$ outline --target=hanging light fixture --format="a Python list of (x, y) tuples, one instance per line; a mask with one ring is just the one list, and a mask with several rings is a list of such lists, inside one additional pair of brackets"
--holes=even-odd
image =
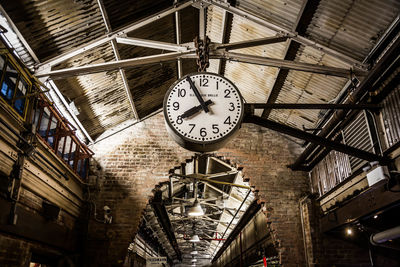
[(197, 199), (198, 198), (196, 198), (192, 207), (189, 208), (188, 215), (191, 216), (200, 216), (204, 215), (204, 213), (203, 209), (202, 209), (200, 204)]
[(190, 253), (192, 255), (197, 255), (198, 253), (199, 252), (195, 250)]
[(196, 234), (194, 235), (193, 235), (189, 241), (190, 242), (200, 242), (199, 236)]
[(191, 262), (193, 263), (197, 262), (197, 259), (192, 259)]
[(189, 208), (188, 215), (191, 216), (200, 216), (204, 215), (204, 212), (197, 198), (197, 182), (194, 183), (195, 187), (194, 193), (195, 197), (195, 200), (192, 207)]

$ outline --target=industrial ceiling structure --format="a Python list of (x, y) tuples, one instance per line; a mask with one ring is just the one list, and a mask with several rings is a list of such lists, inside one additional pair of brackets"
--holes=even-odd
[[(400, 5), (398, 1), (307, 1), (303, 0), (285, 1), (218, 1), (214, 0), (200, 1), (149, 1), (123, 2), (110, 0), (64, 1), (19, 0), (3, 2), (1, 13), (17, 36), (8, 38), (26, 64), (31, 67), (38, 77), (54, 80), (54, 84), (65, 98), (70, 106), (76, 106), (75, 113), (89, 140), (104, 138), (113, 129), (125, 127), (160, 110), (165, 92), (178, 77), (197, 70), (193, 40), (197, 36), (206, 34), (210, 39), (210, 65), (207, 71), (220, 73), (236, 83), (247, 103), (334, 103), (364, 78), (375, 61), (373, 50), (390, 34), (397, 22)], [(316, 128), (325, 112), (313, 109), (266, 109), (256, 110), (256, 114), (301, 129)]]
[[(326, 123), (326, 116), (333, 113), (330, 107), (343, 102), (352, 104), (355, 88), (370, 75), (383, 44), (398, 39), (400, 2), (396, 0), (379, 1), (335, 0), (278, 0), (274, 1), (254, 0), (173, 0), (135, 1), (99, 0), (17, 0), (2, 2), (0, 7), (2, 32), (23, 62), (51, 89), (50, 96), (59, 106), (63, 113), (78, 129), (82, 138), (91, 143), (108, 138), (114, 133), (160, 112), (166, 90), (183, 75), (197, 71), (195, 37), (210, 38), (208, 71), (218, 73), (230, 79), (239, 89), (246, 103), (253, 105), (255, 115), (287, 128), (318, 133)], [(195, 157), (170, 173), (170, 182), (159, 186), (145, 211), (140, 233), (159, 243), (170, 259), (183, 260), (187, 265), (193, 258), (193, 250), (198, 252), (201, 263), (207, 264), (222, 246), (221, 240), (227, 238), (246, 210), (253, 203), (254, 195), (243, 181), (241, 171), (219, 158), (209, 155)], [(197, 200), (202, 206), (206, 215), (199, 218), (190, 218), (186, 214)], [(201, 236), (200, 242), (188, 242), (195, 235)], [(314, 146), (308, 152), (316, 151)]]
[[(154, 196), (147, 206), (138, 234), (148, 240), (153, 239), (159, 240), (159, 244), (176, 266), (187, 266), (195, 263), (201, 266), (209, 264), (218, 252), (243, 215), (253, 203), (255, 197), (247, 183), (243, 182), (242, 171), (232, 166), (224, 159), (208, 154), (204, 155), (197, 155), (170, 171), (170, 182), (162, 184), (155, 190)], [(198, 195), (198, 202), (204, 214), (200, 216), (190, 216), (190, 212), (196, 199)], [(260, 208), (252, 210), (253, 214)]]

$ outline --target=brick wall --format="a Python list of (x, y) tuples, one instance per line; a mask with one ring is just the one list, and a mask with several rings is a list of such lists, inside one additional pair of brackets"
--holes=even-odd
[[(93, 170), (100, 178), (100, 191), (96, 194), (92, 193), (92, 199), (97, 204), (98, 219), (103, 215), (102, 208), (105, 204), (112, 208), (113, 222), (110, 226), (91, 220), (89, 227), (88, 257), (92, 266), (102, 266), (119, 265), (123, 263), (127, 247), (133, 236), (138, 226), (142, 212), (155, 185), (168, 179), (168, 170), (193, 155), (193, 153), (182, 149), (169, 138), (166, 132), (162, 115), (159, 114), (96, 144), (93, 149), (96, 154), (95, 159), (101, 168)], [(300, 151), (299, 146), (281, 135), (254, 125), (245, 124), (234, 139), (227, 146), (216, 153), (243, 167), (245, 178), (250, 178), (250, 184), (255, 186), (260, 201), (265, 202), (266, 223), (269, 223), (284, 266), (304, 266), (304, 257), (298, 201), (308, 188), (307, 180), (304, 173), (291, 171), (285, 166), (293, 162)]]

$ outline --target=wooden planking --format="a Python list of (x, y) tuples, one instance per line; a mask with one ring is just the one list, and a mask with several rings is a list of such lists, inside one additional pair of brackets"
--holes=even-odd
[(34, 169), (31, 167), (24, 170), (22, 181), (23, 186), (42, 198), (47, 200), (53, 203), (62, 209), (65, 210), (76, 217), (79, 217), (81, 209), (82, 202), (77, 197), (73, 195), (64, 188), (58, 184), (53, 179), (42, 172), (31, 172), (29, 169)]

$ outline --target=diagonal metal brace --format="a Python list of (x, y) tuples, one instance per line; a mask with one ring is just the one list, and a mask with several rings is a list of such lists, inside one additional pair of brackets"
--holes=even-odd
[[(378, 155), (356, 148), (334, 141), (315, 135), (306, 132), (274, 121), (262, 118), (258, 116), (253, 115), (249, 115), (244, 118), (244, 123), (252, 123), (287, 135), (304, 140), (329, 148), (333, 150), (338, 151), (351, 156), (365, 160), (370, 162), (374, 161), (378, 161), (381, 165), (387, 165), (391, 160), (390, 158)], [(292, 166), (287, 166), (290, 168)]]

